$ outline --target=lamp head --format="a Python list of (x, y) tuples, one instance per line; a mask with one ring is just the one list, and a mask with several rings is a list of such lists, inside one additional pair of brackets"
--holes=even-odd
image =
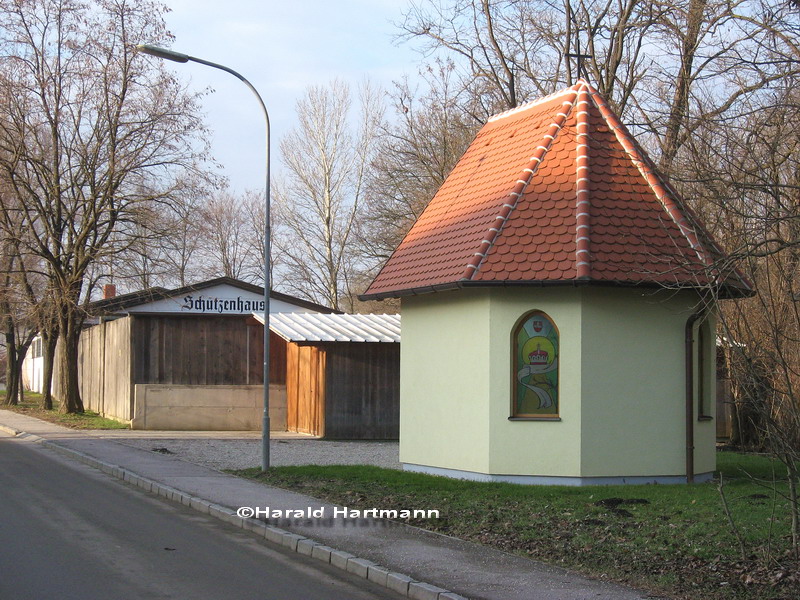
[(189, 56), (185, 54), (147, 44), (140, 44), (136, 46), (136, 50), (141, 53), (172, 61), (181, 63), (185, 63), (189, 61)]

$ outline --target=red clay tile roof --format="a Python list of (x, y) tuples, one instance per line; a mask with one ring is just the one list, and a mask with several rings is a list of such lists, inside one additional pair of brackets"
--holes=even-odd
[(727, 296), (751, 294), (750, 284), (735, 271), (722, 277), (714, 265), (723, 254), (676, 194), (656, 172), (650, 160), (600, 96), (588, 83), (582, 81), (563, 91), (489, 119), (432, 200), (364, 294), (363, 299), (394, 297), (457, 287), (488, 285), (528, 285), (593, 283), (619, 285), (704, 286), (714, 281)]

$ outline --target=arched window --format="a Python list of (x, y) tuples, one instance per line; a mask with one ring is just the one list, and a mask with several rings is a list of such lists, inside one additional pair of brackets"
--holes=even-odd
[(559, 355), (560, 343), (558, 330), (551, 318), (541, 311), (532, 311), (523, 316), (514, 327), (512, 338), (512, 357), (513, 377), (512, 418), (557, 418), (559, 414)]

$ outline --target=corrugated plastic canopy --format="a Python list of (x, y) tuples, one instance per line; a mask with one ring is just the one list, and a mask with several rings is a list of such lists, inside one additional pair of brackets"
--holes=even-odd
[[(401, 315), (353, 314), (284, 313), (271, 313), (270, 318), (270, 330), (289, 342), (367, 342), (400, 343)], [(265, 319), (263, 313), (253, 313), (253, 316), (263, 324)]]
[(735, 270), (720, 271), (722, 252), (669, 184), (656, 171), (650, 160), (596, 90), (583, 80), (568, 89), (489, 119), (422, 214), (361, 298), (366, 299), (394, 297), (468, 286), (573, 284), (644, 285), (683, 288), (717, 287), (728, 297), (752, 294), (751, 285)]

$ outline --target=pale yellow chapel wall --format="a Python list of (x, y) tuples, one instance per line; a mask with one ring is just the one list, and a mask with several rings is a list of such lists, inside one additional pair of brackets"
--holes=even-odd
[(489, 375), (489, 294), (487, 290), (461, 290), (429, 294), (402, 299), (403, 324), (401, 350), (400, 461), (409, 464), (487, 473), (489, 461), (488, 415)]
[[(507, 287), (443, 292), (404, 299), (401, 383), (400, 459), (403, 463), (492, 474), (576, 477), (685, 475), (685, 435), (684, 324), (695, 308), (696, 294), (607, 288), (574, 288), (570, 287), (520, 288)], [(519, 318), (531, 310), (542, 310), (553, 320), (560, 332), (560, 421), (511, 420), (511, 334)], [(695, 415), (695, 473), (704, 473), (715, 469), (714, 422), (698, 422)], [(714, 399), (713, 342), (706, 358), (709, 397)]]
[[(509, 287), (491, 289), (491, 321), (492, 327), (491, 350), (490, 472), (499, 475), (520, 475), (580, 477), (581, 433), (581, 305), (581, 289), (570, 287), (533, 287), (517, 288)], [(559, 391), (560, 421), (533, 420), (509, 420), (512, 408), (512, 333), (519, 318), (533, 310), (544, 311), (559, 330)]]
[[(583, 354), (582, 457), (581, 474), (585, 477), (621, 476), (685, 476), (685, 325), (689, 317), (697, 308), (697, 294), (689, 291), (681, 292), (588, 288), (584, 292), (582, 330)], [(693, 419), (695, 431), (695, 471), (700, 474), (715, 469), (715, 448), (714, 429), (711, 422), (698, 422), (696, 412)], [(706, 381), (712, 395), (714, 360), (711, 349), (706, 356)]]

